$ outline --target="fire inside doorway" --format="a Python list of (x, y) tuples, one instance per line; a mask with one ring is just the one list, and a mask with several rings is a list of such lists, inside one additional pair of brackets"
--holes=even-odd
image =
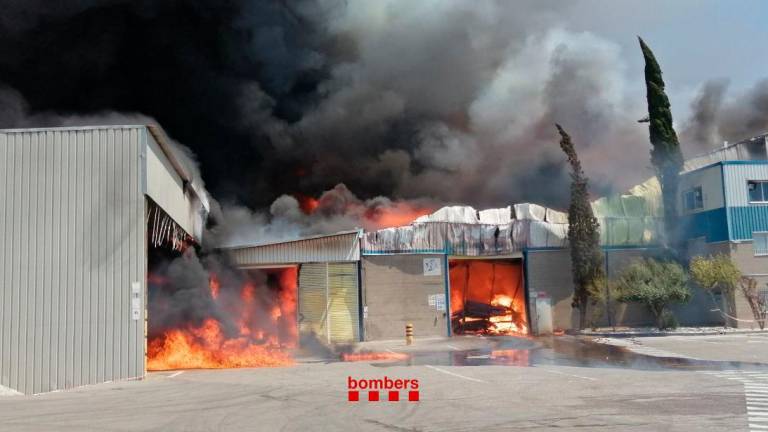
[(198, 257), (192, 246), (181, 248), (154, 243), (149, 252), (147, 347), (147, 370), (200, 369), (277, 366), (292, 365), (291, 351), (297, 344), (298, 334), (296, 302), (298, 270), (296, 266), (251, 270), (238, 269), (230, 265), (224, 256), (212, 255)]
[(527, 335), (529, 331), (526, 309), (522, 265), (521, 260), (449, 260), (451, 321), (454, 334), (522, 335)]

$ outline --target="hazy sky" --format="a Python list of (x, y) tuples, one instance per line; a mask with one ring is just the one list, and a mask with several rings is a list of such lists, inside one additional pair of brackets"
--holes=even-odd
[(730, 83), (728, 94), (732, 95), (748, 88), (760, 79), (768, 77), (768, 0), (648, 0), (636, 1), (586, 0), (573, 5), (568, 14), (562, 14), (561, 21), (566, 28), (593, 32), (620, 45), (627, 65), (629, 91), (643, 91), (642, 82), (643, 61), (635, 38), (639, 34), (653, 49), (662, 67), (676, 120), (687, 117), (689, 103), (703, 82), (713, 79), (728, 79)]

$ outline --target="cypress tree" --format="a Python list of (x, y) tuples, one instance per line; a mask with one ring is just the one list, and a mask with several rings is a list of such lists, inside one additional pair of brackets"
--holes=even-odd
[(568, 238), (570, 247), (574, 293), (572, 306), (579, 309), (579, 326), (583, 329), (586, 324), (586, 313), (589, 300), (589, 287), (603, 278), (603, 259), (600, 244), (599, 225), (590, 204), (588, 192), (588, 180), (585, 176), (570, 137), (559, 124), (555, 124), (561, 137), (560, 146), (566, 155), (571, 168), (570, 204), (568, 210)]
[(651, 49), (646, 45), (642, 38), (638, 37), (645, 62), (645, 80), (647, 92), (648, 117), (650, 141), (652, 145), (651, 160), (661, 184), (664, 210), (664, 219), (666, 236), (664, 240), (665, 246), (669, 246), (676, 250), (679, 246), (679, 242), (677, 230), (677, 214), (678, 176), (683, 167), (683, 158), (676, 133), (673, 127), (673, 121), (668, 98), (664, 90), (665, 86), (660, 68)]

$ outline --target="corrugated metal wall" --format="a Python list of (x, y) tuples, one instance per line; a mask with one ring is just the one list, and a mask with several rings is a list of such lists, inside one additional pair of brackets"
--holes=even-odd
[(298, 318), (299, 332), (302, 334), (315, 334), (321, 341), (328, 341), (327, 320), (327, 265), (324, 263), (313, 263), (300, 266), (299, 275), (298, 302)]
[(724, 163), (723, 172), (728, 210), (728, 221), (731, 240), (752, 240), (753, 232), (758, 231), (768, 231), (768, 207), (764, 204), (749, 204), (747, 185), (747, 180), (768, 180), (768, 163), (763, 162), (757, 163), (732, 163)]
[(269, 264), (286, 264), (343, 261), (357, 261), (361, 258), (357, 231), (343, 233), (266, 245), (239, 247), (228, 249), (229, 255), (237, 265), (245, 267)]
[(0, 384), (27, 393), (36, 393), (117, 379), (142, 376), (144, 372), (144, 311), (139, 320), (131, 320), (130, 301), (131, 283), (139, 280), (143, 291), (145, 276), (145, 199), (141, 191), (141, 127), (0, 131), (0, 285)]
[(359, 289), (357, 263), (328, 263), (328, 316), (331, 343), (350, 343), (359, 341)]

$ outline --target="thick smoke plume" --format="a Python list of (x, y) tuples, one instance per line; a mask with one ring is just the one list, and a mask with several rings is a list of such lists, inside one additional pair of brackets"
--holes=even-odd
[(201, 161), (204, 179), (215, 196), (235, 200), (251, 208), (265, 208), (282, 194), (315, 196), (343, 182), (365, 201), (380, 195), (400, 199), (422, 198), (487, 206), (526, 200), (565, 206), (567, 180), (551, 126), (556, 119), (567, 127), (584, 147), (578, 150), (594, 183), (604, 191), (620, 172), (626, 186), (650, 174), (635, 161), (648, 155), (643, 131), (634, 122), (639, 106), (625, 99), (624, 64), (619, 46), (590, 33), (566, 31), (541, 2), (516, 3), (447, 1), (414, 3), (401, 0), (350, 2), (335, 0), (262, 2), (246, 1), (79, 1), (61, 2), (10, 2), (0, 20), (0, 80), (20, 97), (3, 109), (2, 126), (19, 126), (27, 118), (17, 113), (92, 113), (105, 110), (144, 113), (156, 119), (176, 139), (191, 147)]
[(763, 79), (750, 88), (729, 98), (725, 97), (728, 84), (726, 80), (716, 80), (705, 83), (701, 88), (698, 95), (691, 105), (692, 115), (685, 128), (683, 135), (685, 142), (689, 143), (689, 149), (698, 153), (702, 153), (721, 146), (727, 140), (734, 142), (768, 132), (768, 79)]
[(371, 230), (408, 224), (418, 217), (432, 212), (438, 208), (437, 203), (424, 199), (394, 201), (385, 197), (379, 197), (363, 200), (354, 195), (344, 184), (339, 184), (323, 193), (319, 197), (282, 195), (273, 202), (268, 211), (253, 211), (240, 205), (228, 204), (214, 208), (213, 217), (219, 222), (206, 235), (206, 242), (219, 246), (228, 246), (265, 243), (298, 238), (304, 236), (329, 233), (355, 229)]
[[(113, 112), (140, 112), (157, 120), (173, 138), (189, 146), (199, 158), (208, 187), (216, 197), (264, 211), (282, 194), (316, 196), (342, 182), (364, 201), (382, 195), (395, 199), (423, 198), (488, 207), (526, 200), (563, 208), (567, 205), (567, 178), (552, 124), (561, 123), (580, 144), (578, 151), (596, 194), (626, 188), (650, 176), (646, 130), (634, 121), (645, 114), (642, 97), (629, 97), (625, 59), (640, 52), (623, 52), (617, 44), (593, 33), (568, 30), (567, 16), (589, 7), (582, 2), (502, 1), (469, 2), (461, 0), (351, 2), (340, 0), (225, 1), (69, 0), (54, 2), (5, 0), (0, 18), (0, 113), (0, 127), (38, 125), (43, 116)], [(738, 104), (718, 97), (718, 85), (710, 85), (696, 102), (688, 149), (706, 148), (718, 140), (745, 136), (764, 127), (765, 83), (760, 84)]]

